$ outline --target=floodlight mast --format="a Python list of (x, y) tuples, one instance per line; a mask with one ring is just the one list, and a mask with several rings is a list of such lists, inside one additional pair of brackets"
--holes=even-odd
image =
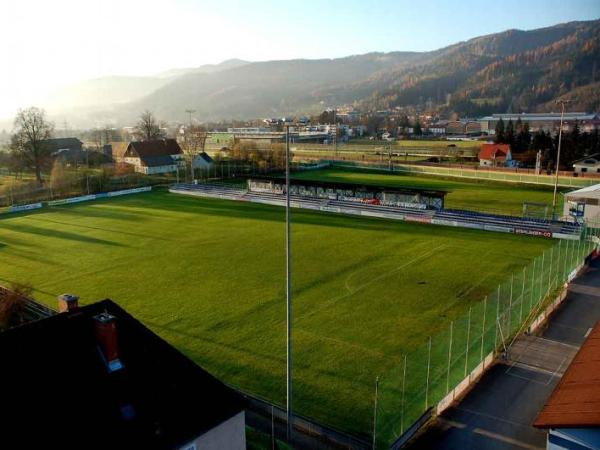
[(287, 440), (291, 443), (293, 426), (292, 421), (293, 416), (292, 409), (292, 313), (291, 270), (291, 226), (290, 203), (290, 140), (289, 125), (286, 125), (286, 216), (286, 301), (287, 309), (286, 330), (287, 334), (286, 375), (286, 403), (287, 417)]
[(555, 212), (557, 193), (557, 188), (559, 176), (559, 167), (561, 151), (562, 132), (563, 126), (563, 121), (565, 109), (565, 104), (572, 102), (569, 100), (558, 100), (556, 102), (561, 104), (561, 115), (559, 131), (559, 136), (557, 154), (557, 158), (555, 174), (555, 179), (553, 195), (552, 212), (552, 219), (555, 219), (556, 210)]

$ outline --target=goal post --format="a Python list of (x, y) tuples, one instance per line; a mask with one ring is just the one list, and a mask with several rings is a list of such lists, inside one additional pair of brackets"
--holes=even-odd
[(533, 202), (523, 202), (523, 217), (527, 218), (542, 219), (550, 219), (550, 207), (547, 203)]

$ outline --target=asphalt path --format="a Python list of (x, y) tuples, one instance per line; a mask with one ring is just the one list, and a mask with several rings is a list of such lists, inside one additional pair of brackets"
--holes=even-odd
[(557, 384), (572, 358), (600, 317), (600, 257), (586, 272), (571, 284), (567, 297), (544, 328), (535, 336), (525, 336), (518, 339), (508, 357), (494, 365), (462, 400), (447, 410), (423, 433), (406, 448), (417, 449), (463, 450), (468, 449), (502, 450), (513, 449), (546, 449), (546, 431), (533, 428), (532, 423)]

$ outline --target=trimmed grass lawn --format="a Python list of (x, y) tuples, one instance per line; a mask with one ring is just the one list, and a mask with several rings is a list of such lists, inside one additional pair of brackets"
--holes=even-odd
[[(498, 182), (476, 181), (467, 181), (431, 176), (420, 176), (397, 173), (389, 174), (379, 172), (365, 171), (360, 172), (340, 169), (325, 169), (323, 170), (307, 171), (293, 174), (295, 178), (311, 180), (367, 184), (394, 187), (400, 187), (447, 190), (449, 192), (445, 200), (445, 208), (451, 208), (493, 212), (517, 215), (522, 215), (522, 207), (524, 202), (530, 202), (547, 203), (551, 208), (553, 192), (551, 187), (540, 187)], [(559, 207), (562, 202), (562, 195), (559, 194)]]
[[(233, 386), (283, 404), (285, 392), (285, 306), (284, 209), (273, 206), (189, 197), (163, 191), (53, 208), (0, 218), (0, 284), (31, 283), (37, 298), (53, 306), (57, 295), (68, 291), (80, 295), (84, 304), (110, 297), (206, 369)], [(371, 433), (374, 380), (398, 365), (402, 354), (417, 347), (507, 278), (552, 244), (549, 240), (521, 236), (293, 210), (294, 379), (295, 411), (352, 432)], [(336, 180), (342, 174), (330, 174)]]

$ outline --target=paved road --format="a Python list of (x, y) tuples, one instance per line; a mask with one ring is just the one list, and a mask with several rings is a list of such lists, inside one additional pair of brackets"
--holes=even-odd
[(533, 421), (558, 382), (562, 374), (589, 331), (600, 318), (600, 258), (587, 272), (573, 283), (564, 302), (538, 336), (524, 338), (515, 347), (508, 360), (493, 366), (473, 389), (461, 402), (445, 411), (428, 430), (409, 446), (410, 449), (438, 449), (447, 450), (484, 449), (489, 450), (524, 449), (545, 449), (547, 433), (532, 427)]

